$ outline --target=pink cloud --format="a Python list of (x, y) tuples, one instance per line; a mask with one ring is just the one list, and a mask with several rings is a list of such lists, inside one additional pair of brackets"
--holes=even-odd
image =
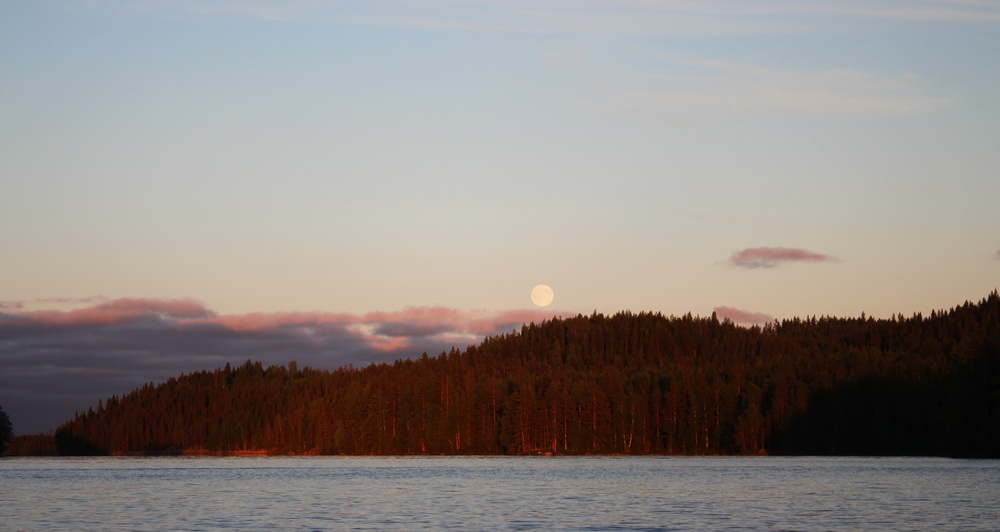
[(838, 258), (801, 249), (776, 247), (759, 247), (745, 249), (733, 253), (728, 261), (732, 265), (748, 269), (765, 268), (772, 268), (783, 262), (836, 262)]
[(714, 311), (719, 318), (724, 319), (728, 319), (733, 322), (739, 324), (757, 324), (768, 323), (774, 320), (772, 316), (762, 313), (755, 312), (724, 306), (714, 307)]
[(218, 316), (204, 317), (198, 317), (182, 320), (183, 323), (212, 323), (234, 331), (245, 332), (262, 331), (291, 326), (313, 326), (334, 323), (352, 323), (351, 316), (316, 312), (287, 312), (285, 313), (254, 313)]
[(375, 326), (384, 336), (432, 336), (446, 332), (480, 336), (509, 332), (508, 326), (541, 321), (557, 316), (569, 314), (550, 311), (530, 310), (489, 311), (485, 310), (462, 310), (443, 307), (410, 307), (399, 311), (389, 312), (373, 312), (359, 315), (339, 313), (307, 312), (303, 313), (254, 313), (237, 315), (213, 316), (184, 321), (191, 322), (214, 323), (235, 331), (261, 331), (280, 327), (335, 324), (344, 325), (368, 324)]
[(166, 318), (200, 318), (215, 315), (211, 311), (195, 300), (189, 299), (130, 299), (126, 298), (113, 300), (90, 307), (68, 311), (43, 310), (18, 314), (19, 317), (36, 324), (50, 326), (66, 326), (113, 325), (131, 323), (155, 317)]
[(412, 347), (410, 339), (404, 336), (388, 336), (361, 331), (360, 336), (367, 345), (372, 349), (381, 353), (392, 354), (398, 354)]
[(467, 332), (482, 336), (503, 334), (510, 331), (512, 326), (518, 327), (523, 324), (548, 320), (554, 317), (567, 317), (575, 314), (562, 313), (550, 311), (527, 309), (513, 310), (491, 313), (480, 311), (478, 316), (471, 316), (467, 324)]
[(93, 307), (102, 311), (115, 313), (132, 314), (153, 313), (173, 317), (206, 317), (215, 316), (214, 312), (208, 309), (201, 303), (190, 298), (180, 299), (132, 299), (126, 298), (113, 300)]

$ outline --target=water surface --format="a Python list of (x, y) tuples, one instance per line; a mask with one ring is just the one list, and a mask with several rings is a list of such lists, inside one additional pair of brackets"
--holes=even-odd
[(190, 457), (150, 458), (113, 457), (109, 458), (7, 458), (0, 460), (0, 530), (208, 530), (212, 529), (375, 530), (459, 529), (464, 530), (852, 530), (990, 530), (1000, 528), (1000, 462), (927, 458), (792, 458), (758, 457), (723, 458), (633, 457), (408, 457), (404, 458), (312, 457)]

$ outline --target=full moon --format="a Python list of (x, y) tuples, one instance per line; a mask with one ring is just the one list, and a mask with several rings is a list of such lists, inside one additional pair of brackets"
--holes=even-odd
[(554, 296), (552, 288), (544, 284), (541, 284), (534, 287), (531, 292), (531, 300), (537, 307), (545, 307), (552, 303)]

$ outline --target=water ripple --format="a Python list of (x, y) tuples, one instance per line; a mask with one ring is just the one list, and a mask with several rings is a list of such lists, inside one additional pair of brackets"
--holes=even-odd
[(331, 530), (833, 530), (860, 529), (901, 530), (981, 530), (995, 528), (1000, 519), (1000, 461), (894, 458), (593, 458), (488, 458), (205, 457), (199, 458), (10, 458), (0, 460), (0, 505), (3, 509), (1, 530), (218, 530), (230, 529)]

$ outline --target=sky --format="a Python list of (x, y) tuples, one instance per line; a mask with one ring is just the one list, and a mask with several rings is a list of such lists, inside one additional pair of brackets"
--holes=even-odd
[[(626, 310), (722, 317), (747, 326), (798, 316), (913, 315), (982, 299), (1000, 284), (1000, 1), (992, 0), (661, 0), (374, 0), (370, 1), (0, 0), (0, 402), (20, 434), (48, 431), (98, 400), (179, 374), (253, 361), (331, 369), (458, 349), (551, 317)], [(530, 291), (541, 282), (553, 287), (555, 301), (545, 309), (531, 305)]]

